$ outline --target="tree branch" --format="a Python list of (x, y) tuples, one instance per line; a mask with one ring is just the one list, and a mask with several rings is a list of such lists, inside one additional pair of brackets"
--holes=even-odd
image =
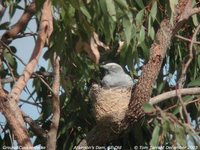
[[(38, 79), (48, 77), (53, 77), (53, 76), (52, 72), (43, 72), (38, 71), (34, 72), (31, 76), (31, 78), (34, 78), (41, 77)], [(15, 81), (12, 77), (6, 77), (8, 78), (1, 79), (1, 84), (11, 83)]]
[[(0, 56), (2, 59), (3, 49), (3, 45), (5, 48), (5, 45), (9, 43), (9, 39), (14, 38), (17, 34), (21, 32), (27, 24), (35, 12), (35, 4), (34, 0), (33, 1), (28, 7), (23, 14), (17, 23), (8, 31), (4, 33), (1, 39), (0, 48)], [(15, 101), (11, 102), (9, 98), (7, 96), (8, 102), (6, 104), (8, 108), (10, 108), (9, 112), (12, 114), (12, 110), (15, 117), (13, 118), (18, 119), (22, 127), (24, 124), (24, 122), (19, 108), (18, 107), (16, 102)], [(10, 120), (6, 120), (9, 122), (9, 121), (12, 122), (11, 118), (4, 116)], [(2, 65), (2, 63), (0, 60), (0, 65)], [(7, 113), (4, 114), (7, 115)], [(17, 125), (16, 128), (18, 128)], [(4, 44), (5, 42), (6, 44)], [(14, 128), (13, 130), (15, 130)], [(17, 136), (16, 134), (15, 136)]]
[(49, 0), (45, 0), (47, 1), (45, 2), (42, 10), (42, 14), (40, 24), (39, 32), (37, 41), (31, 57), (28, 64), (26, 66), (23, 73), (18, 80), (11, 91), (9, 95), (9, 98), (11, 98), (17, 101), (19, 100), (19, 96), (21, 93), (27, 82), (31, 76), (37, 64), (41, 53), (44, 46), (45, 42), (50, 36), (53, 30), (52, 18), (51, 9), (51, 5)]
[[(5, 117), (9, 125), (10, 129), (15, 136), (16, 139), (19, 145), (26, 149), (33, 149), (31, 142), (28, 136), (27, 130), (25, 128), (18, 119), (16, 119), (15, 115), (15, 111), (13, 111), (13, 107), (11, 107), (11, 106), (8, 99), (7, 100), (7, 95), (1, 87), (0, 92), (0, 109), (2, 113)], [(15, 104), (17, 108), (17, 104), (15, 102)]]
[(57, 133), (58, 128), (59, 124), (60, 116), (60, 105), (59, 96), (60, 80), (60, 67), (59, 62), (60, 58), (55, 55), (57, 54), (54, 54), (54, 67), (53, 65), (54, 73), (54, 80), (52, 88), (53, 92), (52, 105), (53, 103), (53, 116), (51, 122), (51, 127), (48, 133), (47, 142), (47, 149), (50, 150), (56, 150)]
[(22, 112), (24, 120), (25, 120), (25, 122), (29, 124), (32, 131), (38, 136), (42, 137), (47, 138), (47, 132), (42, 129), (33, 119), (23, 112)]
[(21, 17), (15, 25), (13, 25), (11, 29), (4, 33), (2, 37), (2, 41), (6, 43), (6, 44), (10, 43), (10, 39), (11, 39), (17, 36), (17, 34), (21, 32), (22, 30), (23, 32), (23, 30), (30, 20), (34, 14), (35, 14), (36, 10), (35, 0), (33, 0), (33, 1), (27, 8)]
[[(6, 99), (6, 103), (3, 103), (3, 114), (4, 114), (8, 122), (11, 127), (11, 129), (14, 134), (19, 145), (23, 148), (27, 148), (28, 145), (29, 149), (33, 149), (29, 138), (27, 134), (25, 128), (22, 133), (16, 132), (20, 129), (23, 128), (24, 124), (24, 120), (22, 116), (21, 112), (17, 104), (19, 100), (19, 96), (26, 85), (26, 84), (34, 70), (37, 64), (42, 50), (44, 46), (45, 42), (50, 36), (52, 32), (53, 28), (52, 21), (51, 7), (51, 3), (50, 0), (46, 0), (43, 6), (41, 19), (38, 37), (35, 47), (29, 62), (25, 68), (23, 74), (18, 80), (9, 94), (5, 99)], [(8, 32), (3, 36), (3, 40), (5, 43), (6, 38), (11, 38), (15, 36), (22, 30), (21, 26), (25, 26), (25, 21), (27, 24), (27, 20), (30, 20), (31, 17), (33, 12), (29, 12), (22, 17), (22, 20), (17, 23), (13, 30), (10, 30), (10, 32)], [(4, 109), (5, 106), (6, 109)]]
[[(11, 91), (8, 96), (9, 102), (10, 100), (10, 105), (12, 106), (14, 110), (18, 110), (15, 107), (14, 103), (19, 101), (19, 97), (23, 89), (26, 85), (27, 82), (30, 78), (38, 62), (38, 60), (39, 58), (45, 43), (46, 39), (48, 39), (51, 34), (53, 29), (52, 22), (52, 18), (50, 2), (48, 1), (46, 2), (45, 2), (42, 10), (42, 14), (41, 19), (39, 32), (37, 41), (31, 57), (28, 64), (26, 66), (23, 73), (17, 81)], [(22, 112), (18, 111), (14, 114), (16, 114), (16, 118), (18, 118), (23, 125), (24, 123), (22, 116), (20, 115), (21, 113)]]
[[(153, 105), (154, 105), (170, 98), (177, 97), (177, 90), (173, 90), (173, 91), (166, 92), (157, 96), (154, 97), (150, 99), (149, 103)], [(200, 88), (182, 88), (184, 89), (180, 89), (180, 91), (179, 91), (181, 95), (195, 95), (200, 94)]]
[[(33, 147), (30, 140), (24, 125), (24, 121), (22, 117), (22, 115), (16, 101), (12, 101), (12, 98), (10, 98), (6, 95), (8, 94), (1, 94), (4, 92), (1, 92), (0, 105), (0, 109), (5, 117), (10, 127), (10, 129), (13, 133), (19, 145), (23, 148), (30, 149), (30, 150), (34, 148)], [(4, 90), (2, 89), (1, 89), (2, 91)], [(14, 81), (14, 78), (13, 79)]]
[(200, 13), (200, 7), (196, 7), (198, 8), (193, 8), (190, 13), (192, 13), (189, 15), (193, 15), (199, 13)]

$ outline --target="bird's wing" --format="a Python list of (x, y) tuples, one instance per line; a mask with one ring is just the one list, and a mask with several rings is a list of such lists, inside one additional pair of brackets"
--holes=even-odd
[(124, 73), (125, 74), (117, 74), (111, 75), (107, 75), (103, 78), (101, 84), (102, 82), (102, 86), (107, 88), (120, 87), (118, 88), (123, 87), (131, 87), (133, 86), (133, 82), (132, 78), (128, 75)]

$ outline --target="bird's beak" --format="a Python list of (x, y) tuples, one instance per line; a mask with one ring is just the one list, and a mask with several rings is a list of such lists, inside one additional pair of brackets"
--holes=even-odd
[(100, 69), (106, 70), (108, 68), (104, 65), (100, 65)]

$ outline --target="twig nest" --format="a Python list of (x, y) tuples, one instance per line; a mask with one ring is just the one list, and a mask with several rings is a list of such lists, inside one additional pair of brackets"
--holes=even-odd
[(121, 121), (124, 119), (126, 111), (128, 110), (128, 107), (129, 101), (131, 97), (131, 88), (125, 88), (127, 87), (119, 88), (120, 87), (114, 88), (103, 88), (96, 84), (94, 84), (91, 89), (90, 92), (90, 97), (93, 104), (93, 111), (96, 118), (97, 124), (100, 123), (104, 123), (108, 124), (113, 123), (119, 125), (120, 125)]

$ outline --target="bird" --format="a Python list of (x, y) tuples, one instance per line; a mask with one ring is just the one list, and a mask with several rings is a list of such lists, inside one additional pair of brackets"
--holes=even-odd
[(115, 63), (108, 63), (104, 65), (101, 65), (100, 68), (104, 70), (105, 74), (105, 75), (102, 80), (101, 83), (102, 87), (106, 88), (121, 87), (119, 88), (126, 87), (132, 87), (134, 83), (133, 84), (133, 79), (127, 74), (125, 73), (123, 69), (119, 64)]
[(92, 103), (93, 109), (93, 113), (96, 119), (97, 123), (103, 122), (103, 123), (107, 122), (111, 123), (112, 122), (117, 122), (117, 124), (124, 118), (126, 110), (127, 110), (129, 102), (131, 95), (131, 91), (134, 84), (133, 80), (132, 79), (129, 75), (125, 73), (123, 69), (119, 64), (113, 63), (108, 63), (104, 65), (99, 66), (104, 70), (105, 74), (100, 82), (100, 86), (99, 84), (93, 84), (90, 90), (89, 95), (90, 98)]
[(91, 132), (89, 132), (86, 138), (87, 143), (90, 145), (98, 145), (104, 143), (105, 141), (109, 141), (117, 138), (119, 134), (123, 131), (122, 122), (125, 117), (126, 113), (128, 109), (128, 105), (131, 97), (131, 92), (134, 85), (133, 79), (127, 74), (125, 73), (123, 69), (119, 64), (115, 63), (108, 63), (104, 65), (99, 66), (105, 73), (100, 83), (101, 84), (94, 83), (96, 84), (93, 84), (89, 92), (89, 96), (91, 101), (93, 114), (96, 120), (96, 125)]

